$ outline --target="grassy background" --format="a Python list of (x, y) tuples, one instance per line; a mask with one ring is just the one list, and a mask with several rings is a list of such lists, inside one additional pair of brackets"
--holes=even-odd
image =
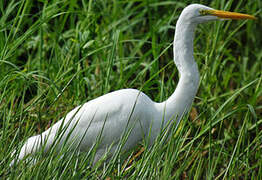
[(132, 163), (126, 164), (118, 158), (104, 166), (91, 168), (87, 165), (91, 157), (82, 155), (69, 156), (61, 158), (51, 153), (46, 157), (39, 156), (39, 164), (32, 166), (22, 163), (13, 168), (9, 168), (10, 153), (30, 136), (42, 132), (62, 117), (75, 106), (114, 90), (125, 88), (135, 88), (140, 89), (155, 101), (162, 101), (171, 95), (178, 81), (178, 73), (172, 61), (173, 57), (172, 44), (176, 21), (183, 8), (189, 3), (182, 1), (133, 0), (113, 1), (98, 0), (94, 1), (60, 0), (49, 1), (11, 0), (0, 2), (0, 161), (0, 179), (15, 178), (26, 179), (32, 177), (38, 179), (62, 178), (67, 179), (125, 178), (192, 179), (218, 179), (222, 178), (235, 179), (262, 179), (262, 64), (262, 31), (261, 12), (262, 4), (260, 0), (244, 1), (229, 0), (193, 1), (218, 9), (228, 10), (252, 14), (258, 17), (258, 21), (237, 21), (217, 22), (201, 25), (197, 28), (195, 43), (195, 55), (201, 74), (199, 90), (188, 118), (184, 119), (170, 140), (164, 144), (160, 138), (150, 151), (145, 150), (140, 156), (133, 156), (143, 145), (139, 146), (127, 155), (125, 159), (132, 159)]

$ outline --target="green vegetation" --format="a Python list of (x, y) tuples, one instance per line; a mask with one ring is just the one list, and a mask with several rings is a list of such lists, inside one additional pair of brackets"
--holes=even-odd
[[(11, 0), (0, 2), (0, 161), (0, 179), (103, 179), (107, 178), (116, 179), (128, 178), (137, 179), (262, 179), (262, 53), (261, 12), (262, 4), (261, 0), (243, 1), (224, 0), (204, 1), (194, 1), (214, 8), (246, 13), (258, 16), (258, 21), (235, 21), (217, 22), (200, 25), (196, 33), (195, 46), (195, 55), (201, 75), (199, 90), (188, 118), (184, 119), (168, 141), (164, 142), (159, 138), (151, 150), (146, 150), (138, 156), (133, 156), (143, 147), (143, 143), (123, 157), (117, 156), (105, 165), (90, 167), (89, 163), (92, 155), (75, 154), (63, 156), (50, 152), (45, 156), (39, 155), (37, 164), (31, 165), (23, 161), (10, 169), (11, 153), (30, 136), (42, 132), (60, 119), (75, 106), (114, 90), (129, 88), (140, 89), (155, 101), (165, 100), (175, 89), (178, 79), (178, 73), (173, 62), (172, 43), (176, 21), (182, 9), (188, 4), (183, 1), (132, 0), (114, 1), (98, 0), (94, 1), (60, 0), (49, 1)], [(128, 165), (124, 162), (132, 159)]]

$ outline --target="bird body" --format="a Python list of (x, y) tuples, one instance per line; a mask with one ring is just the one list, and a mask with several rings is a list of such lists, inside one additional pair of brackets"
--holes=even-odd
[[(98, 140), (97, 138), (101, 135), (101, 140), (95, 156), (95, 162), (103, 156), (112, 144), (110, 151), (113, 153), (116, 148), (122, 136), (129, 130), (131, 130), (130, 135), (133, 138), (128, 138), (122, 150), (128, 150), (136, 145), (138, 141), (140, 141), (149, 135), (149, 128), (151, 125), (151, 132), (160, 131), (158, 124), (153, 121), (161, 118), (161, 113), (159, 107), (160, 103), (155, 103), (141, 91), (134, 89), (123, 89), (116, 91), (101, 96), (75, 108), (67, 114), (65, 118), (62, 119), (41, 134), (29, 138), (20, 151), (19, 157), (17, 158), (21, 159), (26, 155), (35, 153), (42, 147), (41, 143), (44, 144), (44, 149), (45, 151), (49, 150), (54, 143), (55, 139), (61, 134), (60, 139), (57, 144), (57, 149), (61, 148), (68, 137), (68, 142), (75, 142), (74, 147), (80, 142), (79, 149), (82, 152), (87, 152)], [(155, 138), (153, 134), (152, 134), (150, 142), (152, 143)]]
[(13, 156), (19, 156), (12, 159), (11, 165), (16, 161), (23, 159), (27, 155), (37, 153), (42, 147), (46, 153), (56, 142), (56, 149), (60, 150), (66, 140), (71, 143), (71, 151), (78, 147), (81, 152), (88, 152), (92, 146), (96, 143), (99, 137), (99, 144), (95, 156), (94, 162), (98, 161), (109, 149), (109, 155), (114, 153), (118, 144), (125, 133), (130, 130), (130, 133), (122, 149), (124, 151), (128, 150), (135, 146), (138, 142), (144, 139), (148, 140), (150, 146), (169, 121), (173, 125), (179, 122), (183, 114), (187, 112), (190, 108), (198, 89), (199, 83), (199, 75), (198, 68), (193, 55), (193, 44), (195, 28), (197, 24), (221, 18), (225, 19), (229, 18), (236, 19), (254, 19), (252, 15), (247, 15), (222, 11), (218, 11), (203, 5), (194, 4), (186, 7), (181, 14), (177, 22), (174, 40), (174, 62), (178, 69), (180, 76), (178, 84), (174, 92), (166, 101), (159, 103), (153, 101), (141, 91), (133, 89), (125, 89), (112, 92), (97, 98), (77, 107), (71, 111), (63, 118), (41, 134), (29, 138), (18, 153), (14, 152)]

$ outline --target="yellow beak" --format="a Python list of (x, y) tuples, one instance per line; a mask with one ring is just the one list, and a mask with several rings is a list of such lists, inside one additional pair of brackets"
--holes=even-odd
[(253, 20), (257, 19), (256, 17), (251, 15), (239, 13), (233, 12), (224, 11), (220, 10), (208, 10), (207, 13), (211, 15), (216, 16), (220, 18), (227, 19), (253, 19)]

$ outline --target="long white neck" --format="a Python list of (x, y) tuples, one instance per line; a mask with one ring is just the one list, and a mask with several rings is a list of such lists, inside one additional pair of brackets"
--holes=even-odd
[(165, 101), (161, 103), (162, 112), (164, 110), (165, 123), (169, 121), (170, 119), (178, 121), (181, 119), (182, 115), (189, 111), (191, 106), (198, 89), (199, 81), (199, 74), (197, 65), (194, 59), (193, 52), (194, 31), (197, 24), (187, 23), (180, 18), (177, 23), (176, 28), (173, 47), (174, 47), (174, 61), (179, 71), (180, 77), (178, 84), (173, 94)]

